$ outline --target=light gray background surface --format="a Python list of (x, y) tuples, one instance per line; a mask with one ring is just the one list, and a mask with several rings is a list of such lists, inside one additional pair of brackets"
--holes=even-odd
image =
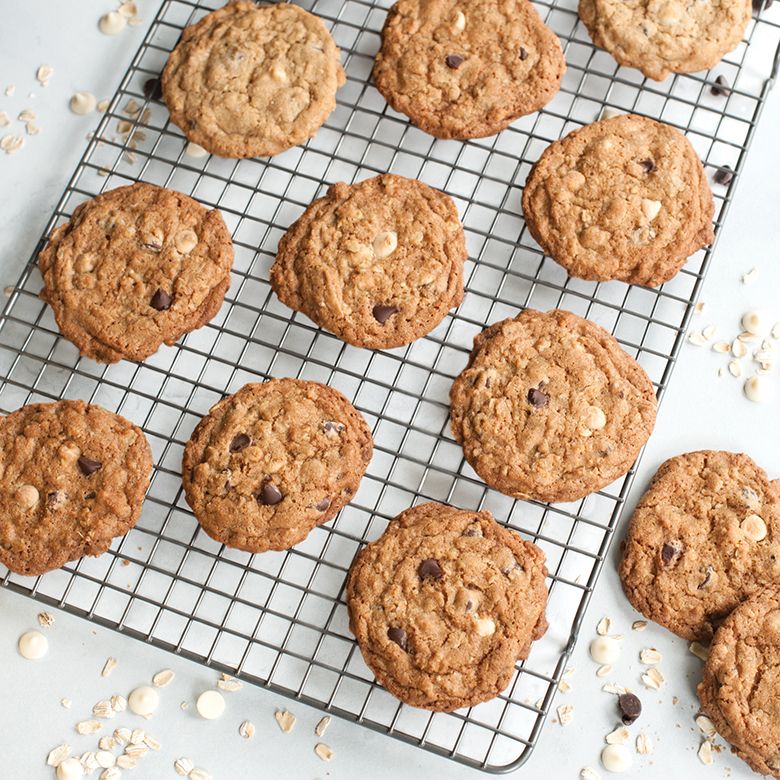
[[(62, 613), (48, 633), (51, 653), (41, 662), (26, 662), (16, 653), (16, 640), (23, 631), (37, 626), (38, 604), (0, 589), (0, 743), (4, 746), (0, 780), (35, 780), (54, 776), (44, 763), (48, 750), (67, 739), (78, 753), (96, 747), (97, 738), (76, 736), (72, 726), (89, 715), (96, 700), (148, 681), (153, 673), (168, 666), (178, 673), (173, 683), (162, 691), (162, 707), (149, 723), (131, 715), (117, 718), (113, 725), (143, 726), (164, 745), (160, 752), (145, 758), (129, 777), (174, 778), (173, 760), (187, 755), (219, 780), (242, 777), (325, 778), (474, 777), (478, 774), (335, 718), (325, 739), (337, 754), (327, 766), (314, 755), (316, 711), (250, 687), (229, 695), (227, 712), (219, 722), (207, 722), (179, 706), (215, 683), (215, 673)], [(0, 108), (13, 118), (26, 107), (36, 112), (41, 130), (17, 155), (0, 157), (0, 287), (16, 281), (86, 144), (85, 134), (97, 124), (98, 116), (76, 117), (68, 111), (67, 100), (74, 91), (88, 88), (100, 98), (110, 97), (147, 27), (129, 28), (115, 39), (99, 35), (96, 19), (113, 4), (96, 0), (65, 3), (46, 0), (0, 1)], [(725, 750), (715, 755), (715, 766), (703, 767), (695, 756), (700, 739), (692, 719), (696, 711), (695, 687), (701, 664), (687, 651), (685, 643), (652, 626), (640, 634), (629, 630), (634, 614), (620, 592), (613, 555), (604, 570), (572, 662), (571, 692), (559, 695), (554, 703), (574, 705), (573, 721), (565, 727), (549, 722), (534, 755), (519, 776), (573, 778), (587, 764), (607, 775), (597, 762), (604, 735), (616, 725), (613, 696), (602, 692), (586, 650), (600, 616), (610, 615), (616, 632), (625, 634), (623, 653), (609, 678), (638, 691), (646, 710), (632, 731), (648, 733), (655, 745), (652, 756), (635, 756), (634, 768), (624, 776), (749, 777), (753, 775)], [(778, 243), (780, 89), (769, 100), (701, 298), (707, 305), (696, 326), (715, 324), (724, 338), (734, 337), (746, 309), (763, 309), (772, 321), (780, 321), (780, 261)], [(780, 381), (773, 375), (775, 398), (762, 406), (743, 398), (740, 380), (716, 376), (725, 359), (709, 350), (685, 345), (637, 481), (634, 499), (662, 459), (679, 452), (703, 447), (745, 450), (773, 476), (780, 476)], [(662, 650), (665, 685), (658, 692), (643, 691), (637, 652), (648, 645)], [(281, 734), (273, 718), (274, 708), (290, 706), (300, 721), (291, 735)], [(48, 89), (35, 82), (35, 69), (46, 62), (56, 69)], [(258, 732), (250, 743), (239, 738), (238, 725), (243, 719), (253, 720)], [(100, 678), (100, 669), (109, 654), (120, 662), (108, 680)], [(142, 16), (150, 22), (158, 5), (155, 0), (138, 0)], [(760, 271), (753, 285), (741, 285), (740, 276), (754, 266)], [(2, 96), (6, 84), (16, 84), (14, 97)], [(62, 696), (73, 700), (71, 711), (58, 705)]]

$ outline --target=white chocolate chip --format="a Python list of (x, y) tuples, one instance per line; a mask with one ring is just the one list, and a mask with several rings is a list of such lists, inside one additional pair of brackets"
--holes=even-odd
[(749, 514), (742, 522), (740, 527), (744, 535), (751, 540), (757, 542), (763, 540), (767, 534), (767, 527), (765, 522), (758, 514)]
[(79, 760), (73, 757), (65, 759), (57, 768), (56, 772), (57, 780), (80, 780), (84, 775), (84, 769)]
[(207, 690), (198, 697), (196, 704), (197, 711), (204, 719), (211, 720), (221, 717), (225, 709), (225, 701), (223, 696), (216, 690)]
[(454, 32), (457, 33), (462, 32), (465, 28), (465, 16), (461, 10), (456, 11), (454, 21), (452, 27)]
[(614, 773), (619, 773), (628, 770), (632, 764), (632, 759), (630, 751), (625, 745), (615, 744), (608, 745), (602, 750), (601, 757), (602, 764), (607, 771)]
[(747, 379), (743, 388), (745, 396), (752, 402), (760, 403), (768, 400), (771, 396), (770, 388), (767, 380), (763, 376), (755, 375)]
[(70, 110), (74, 113), (80, 115), (85, 115), (90, 113), (95, 110), (97, 103), (96, 97), (91, 92), (85, 91), (78, 91), (70, 98)]
[(587, 410), (584, 422), (587, 427), (592, 430), (598, 430), (603, 428), (606, 424), (606, 416), (603, 410), (595, 406), (590, 406)]
[(100, 17), (98, 24), (100, 32), (106, 35), (115, 35), (121, 32), (125, 27), (127, 23), (127, 18), (118, 11), (111, 11)]
[(188, 142), (184, 150), (185, 154), (191, 157), (196, 159), (204, 157), (210, 153), (206, 149), (199, 145), (193, 142)]
[(475, 619), (476, 629), (479, 636), (485, 637), (490, 636), (495, 633), (496, 625), (493, 619), (489, 617), (480, 617)]
[(34, 630), (25, 633), (18, 639), (18, 648), (19, 652), (25, 659), (32, 660), (38, 660), (44, 657), (48, 650), (48, 640), (41, 632)]
[(563, 178), (563, 184), (566, 189), (572, 192), (578, 191), (586, 182), (585, 176), (577, 170), (570, 170)]
[(393, 253), (397, 247), (397, 234), (393, 231), (380, 231), (375, 237), (373, 243), (373, 248), (375, 256), (379, 259), (384, 259)]
[(591, 642), (589, 649), (591, 657), (596, 663), (604, 665), (614, 663), (619, 656), (620, 650), (620, 645), (618, 641), (612, 637), (604, 636), (599, 636)]
[(183, 254), (187, 254), (194, 249), (198, 242), (197, 234), (191, 229), (186, 229), (177, 233), (175, 237), (174, 242), (177, 251)]
[(756, 335), (760, 334), (768, 327), (764, 316), (758, 311), (753, 310), (745, 313), (742, 318), (741, 322), (744, 330), (751, 334)]
[(140, 686), (132, 691), (128, 698), (128, 705), (130, 710), (135, 714), (143, 716), (151, 715), (157, 708), (159, 703), (159, 696), (155, 690), (149, 686)]
[(23, 509), (29, 509), (35, 506), (39, 500), (39, 492), (33, 485), (26, 484), (19, 487), (16, 492), (16, 497), (19, 504)]
[(642, 212), (649, 221), (653, 221), (659, 213), (662, 205), (660, 201), (647, 199), (642, 199), (641, 206)]
[(287, 75), (284, 69), (280, 64), (275, 62), (271, 67), (270, 72), (271, 76), (273, 80), (279, 83), (283, 83), (287, 80)]

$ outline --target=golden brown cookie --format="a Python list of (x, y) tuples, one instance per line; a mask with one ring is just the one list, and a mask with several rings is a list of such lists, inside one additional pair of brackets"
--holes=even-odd
[(353, 185), (334, 183), (323, 198), (314, 201), (281, 239), (276, 261), (271, 271), (271, 283), (281, 301), (351, 344), (374, 349), (397, 347), (411, 342), (436, 328), (449, 310), (460, 304), (463, 296), (463, 265), (467, 256), (464, 233), (452, 198), (418, 181), (390, 174), (385, 174)]
[(252, 552), (287, 549), (303, 540), (313, 528), (326, 522), (352, 499), (373, 453), (371, 432), (359, 412), (336, 390), (315, 382), (292, 379), (273, 379), (266, 382), (245, 385), (241, 390), (217, 403), (199, 423), (185, 447), (182, 470), (186, 499), (202, 527), (212, 538), (228, 546)]
[(750, 594), (768, 584), (780, 581), (780, 488), (745, 454), (717, 451), (697, 451), (677, 456), (663, 463), (636, 507), (624, 545), (620, 573), (625, 593), (632, 605), (647, 617), (686, 639), (709, 641), (719, 622)]
[(52, 308), (60, 331), (86, 356), (107, 364), (123, 359), (142, 361), (164, 344), (171, 345), (183, 335), (204, 325), (215, 316), (229, 287), (233, 253), (232, 240), (219, 210), (208, 210), (186, 195), (150, 184), (138, 183), (108, 191), (77, 207), (69, 222), (55, 229), (37, 260), (45, 284), (41, 296)]
[(39, 575), (86, 555), (98, 556), (108, 549), (114, 537), (124, 535), (137, 522), (149, 483), (152, 466), (150, 447), (142, 431), (129, 421), (100, 407), (73, 400), (27, 405), (0, 419), (0, 562), (14, 572), (28, 576)]
[(382, 44), (374, 65), (373, 78), (377, 88), (395, 110), (407, 115), (416, 126), (436, 137), (464, 139), (484, 137), (498, 133), (518, 117), (532, 113), (548, 103), (558, 91), (566, 67), (558, 37), (544, 24), (529, 0), (399, 0), (390, 10), (382, 32)]
[(336, 90), (346, 82), (339, 51), (326, 27), (318, 17), (293, 4), (281, 3), (260, 6), (246, 0), (236, 0), (211, 13), (185, 29), (179, 42), (169, 57), (162, 76), (162, 91), (172, 119), (189, 140), (222, 157), (239, 158), (274, 155), (303, 143), (314, 135), (336, 106)]
[(380, 539), (368, 545), (355, 559), (346, 582), (351, 631), (355, 634), (366, 663), (389, 692), (409, 705), (436, 711), (450, 711), (489, 700), (506, 688), (514, 673), (516, 661), (527, 657), (533, 640), (540, 638), (548, 627), (544, 614), (547, 599), (545, 557), (541, 549), (496, 523), (489, 511), (474, 512), (431, 502), (404, 511), (390, 523)]
[(577, 500), (612, 483), (628, 471), (655, 426), (656, 402), (653, 386), (644, 370), (607, 331), (592, 322), (560, 309), (545, 313), (528, 309), (514, 318), (496, 323), (476, 337), (468, 365), (454, 381), (451, 391), (451, 427), (456, 440), (463, 445), (465, 458), (488, 485), (510, 496), (552, 502)]
[(523, 213), (531, 233), (546, 252), (573, 276), (597, 281), (618, 280), (655, 287), (672, 278), (695, 251), (711, 243), (714, 237), (712, 222), (714, 207), (712, 195), (701, 163), (691, 144), (680, 132), (663, 123), (635, 115), (624, 115), (596, 122), (571, 133), (548, 147), (532, 169), (523, 192)]
[(638, 68), (647, 78), (662, 81), (671, 73), (689, 73), (709, 69), (740, 43), (751, 16), (751, 0), (712, 0), (690, 3), (679, 0), (579, 0), (579, 15), (596, 45), (607, 50), (621, 65)]
[(732, 745), (732, 750), (757, 773), (780, 778), (780, 644), (780, 585), (776, 582), (772, 586), (754, 593), (732, 612), (715, 634), (698, 692), (703, 711), (713, 722), (720, 735)]

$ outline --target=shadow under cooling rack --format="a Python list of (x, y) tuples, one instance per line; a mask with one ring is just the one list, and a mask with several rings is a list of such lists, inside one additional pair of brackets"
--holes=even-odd
[[(50, 312), (37, 296), (42, 284), (32, 256), (0, 317), (0, 407), (5, 413), (29, 402), (79, 397), (121, 413), (144, 427), (157, 463), (141, 521), (103, 557), (81, 560), (34, 580), (0, 571), (3, 586), (471, 766), (494, 772), (512, 770), (529, 758), (572, 649), (635, 472), (578, 503), (553, 505), (514, 501), (485, 487), (464, 460), (448, 429), (448, 387), (466, 362), (473, 338), (484, 326), (528, 307), (569, 309), (606, 327), (645, 368), (662, 398), (712, 252), (695, 254), (675, 278), (658, 289), (574, 280), (542, 253), (528, 233), (520, 213), (521, 189), (531, 166), (550, 142), (599, 117), (604, 107), (658, 118), (686, 132), (710, 175), (726, 164), (736, 172), (730, 185), (713, 185), (719, 231), (771, 82), (780, 32), (776, 8), (751, 21), (745, 40), (710, 73), (675, 76), (660, 84), (648, 81), (593, 47), (577, 17), (575, 0), (536, 4), (561, 39), (569, 66), (560, 93), (540, 112), (520, 119), (498, 136), (464, 143), (432, 139), (390, 110), (368, 80), (388, 2), (309, 0), (300, 4), (324, 18), (342, 50), (348, 78), (333, 114), (311, 142), (270, 159), (234, 160), (186, 157), (184, 140), (163, 105), (146, 99), (143, 85), (158, 75), (183, 28), (219, 4), (165, 0), (46, 229), (66, 221), (78, 204), (102, 191), (140, 180), (174, 188), (222, 211), (235, 239), (236, 255), (231, 287), (221, 311), (211, 323), (144, 362), (104, 366), (82, 358), (60, 335)], [(450, 714), (434, 714), (401, 705), (374, 682), (349, 632), (342, 588), (351, 560), (364, 543), (379, 537), (390, 517), (424, 499), (490, 510), (500, 521), (538, 543), (549, 557), (549, 631), (517, 670), (509, 688), (493, 701)], [(453, 196), (467, 233), (466, 298), (430, 335), (403, 349), (375, 352), (349, 347), (280, 304), (271, 293), (267, 278), (280, 236), (314, 198), (337, 180), (353, 181), (388, 171), (419, 179)], [(183, 446), (200, 417), (226, 393), (270, 376), (295, 376), (328, 383), (352, 399), (373, 428), (376, 452), (353, 503), (291, 551), (253, 555), (223, 548), (201, 532), (182, 495), (180, 469)], [(719, 74), (732, 86), (728, 95), (713, 95), (710, 88)]]

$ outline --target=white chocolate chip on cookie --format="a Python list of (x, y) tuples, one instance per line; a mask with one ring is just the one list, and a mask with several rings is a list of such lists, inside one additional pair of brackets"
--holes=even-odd
[(397, 234), (393, 231), (380, 231), (375, 237), (373, 243), (374, 254), (379, 259), (384, 259), (393, 253), (397, 247)]

